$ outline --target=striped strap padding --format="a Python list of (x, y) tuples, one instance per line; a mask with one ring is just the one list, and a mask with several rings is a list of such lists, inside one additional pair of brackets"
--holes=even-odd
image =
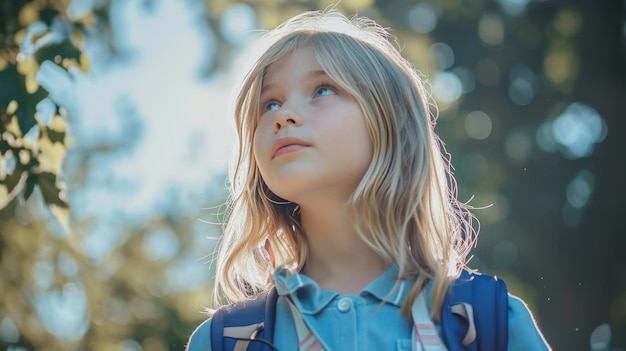
[(306, 325), (300, 313), (297, 309), (289, 299), (287, 299), (293, 318), (295, 324), (296, 332), (298, 337), (299, 351), (323, 351), (322, 346), (318, 339)]
[(423, 291), (414, 302), (411, 310), (414, 323), (413, 336), (413, 351), (447, 351), (447, 349), (439, 336), (436, 328), (433, 322), (431, 321)]

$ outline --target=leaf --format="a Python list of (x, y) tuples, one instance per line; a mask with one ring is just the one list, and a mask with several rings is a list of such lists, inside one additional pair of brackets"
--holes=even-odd
[(17, 110), (19, 105), (18, 105), (17, 101), (13, 100), (11, 100), (7, 106), (6, 109), (6, 113), (7, 115), (11, 115), (15, 113)]
[(66, 138), (66, 133), (64, 132), (58, 132), (54, 130), (48, 129), (47, 132), (48, 138), (54, 143), (66, 144), (65, 145), (67, 149)]
[(26, 180), (25, 190), (23, 196), (25, 200), (29, 200), (28, 199), (32, 194), (36, 184), (38, 180), (38, 175), (34, 173), (31, 173), (28, 177), (27, 182)]
[(59, 133), (64, 133), (68, 131), (68, 126), (66, 122), (58, 115), (55, 115), (52, 120), (48, 126), (48, 131), (52, 130)]
[(21, 191), (21, 186), (23, 186), (23, 184), (20, 185), (22, 177), (26, 177), (22, 174), (24, 173), (22, 169), (18, 168), (15, 169), (15, 170), (10, 173), (9, 172), (1, 183), (5, 185), (8, 189), (9, 192), (14, 192), (17, 188), (17, 191)]
[(63, 163), (67, 150), (64, 144), (60, 143), (53, 143), (47, 135), (43, 135), (39, 140), (38, 146), (39, 150), (37, 157), (41, 171), (50, 172), (60, 176)]
[(5, 127), (6, 131), (10, 132), (12, 134), (17, 137), (21, 137), (22, 136), (22, 132), (17, 118), (14, 114), (13, 117), (12, 115), (10, 121)]
[(68, 147), (66, 137), (68, 129), (68, 126), (64, 119), (59, 116), (60, 115), (55, 115), (52, 120), (52, 123), (47, 127), (46, 132), (48, 137), (52, 143), (57, 143), (64, 144), (66, 148)]
[(49, 172), (43, 172), (38, 175), (38, 183), (42, 193), (44, 200), (47, 205), (55, 205), (59, 207), (68, 208), (68, 204), (65, 200), (64, 191), (64, 187), (61, 182), (57, 182), (57, 175), (53, 173)]
[(57, 43), (53, 43), (44, 46), (36, 52), (35, 56), (35, 60), (39, 63), (46, 61), (54, 61), (55, 57), (59, 56), (64, 60), (70, 59), (79, 60), (81, 55), (81, 51), (74, 46), (72, 42), (68, 40), (65, 40)]
[(60, 14), (58, 9), (56, 9), (52, 6), (49, 5), (39, 9), (39, 16), (41, 20), (49, 26), (51, 26), (56, 18), (58, 18), (59, 13)]
[(27, 172), (22, 172), (20, 173), (16, 172), (7, 177), (7, 181), (10, 178), (17, 178), (16, 182), (12, 179), (11, 181), (14, 185), (10, 186), (5, 179), (5, 182), (0, 182), (0, 209), (5, 207), (18, 195), (24, 186), (27, 178), (28, 174)]

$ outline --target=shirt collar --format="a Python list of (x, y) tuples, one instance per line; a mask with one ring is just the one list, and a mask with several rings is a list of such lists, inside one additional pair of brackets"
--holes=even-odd
[[(307, 276), (284, 266), (277, 268), (274, 274), (275, 282), (277, 291), (280, 296), (288, 296), (301, 312), (307, 314), (316, 314), (332, 301), (332, 299), (339, 294), (337, 293), (321, 289), (317, 283)], [(363, 296), (368, 294), (375, 297), (381, 301), (392, 304), (396, 306), (401, 306), (406, 297), (411, 284), (406, 280), (398, 280), (398, 267), (394, 264), (384, 273), (368, 285), (361, 291), (360, 295)]]
[(307, 276), (284, 266), (277, 268), (274, 274), (276, 288), (279, 295), (289, 297), (301, 313), (308, 314), (316, 314), (332, 301), (338, 294), (330, 291), (322, 290), (316, 282)]
[(368, 293), (374, 296), (380, 300), (397, 306), (401, 306), (405, 300), (410, 286), (409, 280), (398, 280), (398, 274), (399, 270), (396, 265), (392, 265), (388, 270), (379, 277), (364, 288), (361, 294)]

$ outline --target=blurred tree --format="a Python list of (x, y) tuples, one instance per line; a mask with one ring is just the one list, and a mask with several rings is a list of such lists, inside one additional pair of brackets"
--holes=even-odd
[[(181, 307), (180, 301), (198, 301), (196, 294), (183, 291), (169, 294), (171, 275), (166, 269), (171, 263), (160, 258), (151, 252), (155, 236), (173, 242), (173, 257), (184, 257), (184, 252), (193, 252), (193, 236), (171, 240), (171, 233), (190, 233), (197, 217), (170, 218), (166, 216), (156, 216), (139, 228), (119, 228), (110, 223), (110, 231), (101, 234), (115, 236), (117, 231), (128, 231), (129, 240), (118, 243), (119, 248), (99, 261), (85, 251), (85, 234), (92, 229), (95, 219), (75, 220), (69, 225), (70, 211), (65, 192), (63, 165), (70, 140), (68, 120), (79, 116), (69, 116), (62, 103), (69, 103), (66, 96), (49, 94), (38, 82), (38, 75), (44, 70), (50, 83), (68, 91), (73, 76), (89, 70), (89, 61), (82, 49), (86, 33), (94, 28), (106, 31), (109, 2), (101, 2), (101, 6), (79, 14), (69, 14), (70, 1), (23, 1), (11, 0), (0, 3), (0, 152), (0, 278), (0, 350), (110, 350), (137, 344), (147, 350), (182, 349), (189, 332), (184, 328), (197, 313), (201, 302)], [(76, 185), (85, 184), (85, 175), (75, 171), (69, 181)]]
[[(47, 93), (37, 82), (36, 75), (41, 63), (48, 59), (63, 68), (78, 67), (84, 70), (88, 68), (87, 60), (80, 52), (81, 28), (85, 22), (81, 19), (70, 25), (63, 16), (68, 1), (4, 1), (0, 6), (0, 155), (0, 243), (1, 275), (4, 282), (0, 287), (2, 298), (0, 309), (4, 330), (12, 330), (12, 325), (21, 332), (9, 335), (8, 339), (29, 349), (51, 347), (48, 341), (41, 337), (40, 325), (35, 318), (32, 295), (37, 288), (31, 272), (40, 260), (54, 260), (54, 255), (64, 251), (74, 253), (65, 241), (46, 234), (44, 224), (28, 216), (20, 207), (33, 193), (37, 187), (44, 201), (66, 228), (68, 217), (68, 205), (64, 191), (62, 168), (68, 142), (67, 127), (63, 111), (47, 97)], [(55, 286), (62, 286), (66, 279), (60, 274), (55, 274), (56, 279)], [(66, 25), (68, 29), (63, 33), (51, 28)], [(52, 250), (53, 254), (43, 254), (41, 248)], [(0, 345), (7, 341), (2, 338)]]
[(3, 24), (0, 28), (1, 53), (0, 58), (0, 79), (3, 88), (0, 94), (0, 134), (2, 138), (0, 144), (0, 153), (2, 160), (0, 171), (0, 210), (16, 198), (28, 199), (37, 185), (41, 190), (44, 200), (57, 215), (62, 222), (67, 225), (67, 201), (65, 197), (61, 170), (67, 147), (67, 124), (58, 106), (48, 98), (45, 89), (41, 88), (36, 78), (40, 65), (45, 61), (53, 62), (65, 68), (78, 67), (85, 71), (88, 67), (87, 58), (81, 54), (80, 46), (82, 39), (81, 29), (90, 19), (84, 18), (70, 23), (64, 15), (69, 1), (6, 1), (0, 8), (0, 17)]

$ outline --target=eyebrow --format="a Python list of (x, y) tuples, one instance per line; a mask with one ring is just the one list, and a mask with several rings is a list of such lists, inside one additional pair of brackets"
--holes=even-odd
[[(319, 69), (317, 70), (313, 70), (306, 73), (303, 78), (306, 79), (316, 78), (317, 77), (324, 76), (328, 77), (328, 75), (325, 70)], [(274, 84), (267, 84), (263, 83), (261, 91), (261, 94), (273, 87)], [(265, 77), (262, 78), (265, 79)]]

